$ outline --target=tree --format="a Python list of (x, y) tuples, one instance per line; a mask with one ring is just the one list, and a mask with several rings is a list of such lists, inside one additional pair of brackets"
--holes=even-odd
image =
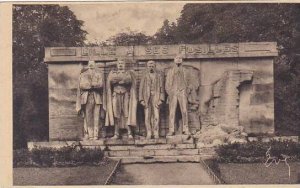
[(121, 32), (109, 38), (106, 42), (106, 44), (113, 45), (121, 46), (136, 45), (142, 45), (151, 43), (152, 37), (148, 36), (141, 32), (128, 30), (130, 31), (125, 32)]
[(165, 21), (164, 19), (163, 25), (154, 36), (154, 43), (161, 44), (161, 43), (166, 44), (172, 44), (177, 43), (176, 32), (176, 28), (177, 28), (175, 23), (173, 22), (170, 24), (168, 19), (166, 19)]
[[(275, 62), (275, 125), (277, 131), (288, 130), (294, 134), (300, 134), (300, 97), (300, 90), (299, 86), (300, 76), (299, 58), (300, 46), (300, 4), (185, 4), (176, 25), (170, 30), (169, 24), (165, 21), (161, 29), (155, 34), (162, 44), (191, 43), (214, 43), (237, 42), (245, 42), (276, 41), (279, 49), (279, 56)], [(167, 37), (172, 35), (172, 39)]]
[(83, 45), (87, 32), (82, 29), (83, 21), (78, 20), (72, 11), (66, 6), (53, 5), (14, 5), (13, 8), (13, 98), (13, 118), (14, 116), (13, 128), (14, 148), (22, 147), (26, 146), (26, 141), (31, 140), (48, 140), (48, 76), (47, 64), (43, 63), (44, 47), (59, 46), (79, 46)]

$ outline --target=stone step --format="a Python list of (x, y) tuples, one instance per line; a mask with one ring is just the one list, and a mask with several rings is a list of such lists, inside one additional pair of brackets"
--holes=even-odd
[(125, 157), (109, 157), (110, 159), (117, 160), (121, 160), (121, 163), (125, 164), (138, 163), (146, 163), (165, 162), (200, 162), (200, 155), (182, 155), (180, 156), (173, 155), (169, 156), (157, 156), (143, 157), (139, 156), (131, 157), (133, 156)]
[(137, 149), (132, 149), (127, 150), (119, 150), (109, 151), (105, 151), (105, 155), (109, 157), (125, 157), (130, 156), (135, 157), (139, 157), (160, 156), (168, 156), (187, 155), (196, 155), (200, 154), (200, 150), (198, 149), (145, 149), (141, 150)]
[(169, 149), (175, 147), (171, 145), (176, 145), (176, 148), (189, 148), (193, 147), (191, 145), (195, 144), (195, 140), (192, 136), (182, 135), (176, 135), (172, 136), (167, 136), (166, 138), (150, 139), (146, 139), (143, 137), (138, 137), (138, 136), (134, 139), (127, 139), (125, 138), (121, 139), (117, 139), (117, 140), (109, 138), (104, 138), (106, 139), (101, 138), (98, 140), (71, 141), (61, 141), (39, 142), (28, 142), (28, 149), (32, 149), (36, 147), (60, 148), (68, 146), (76, 147), (74, 146), (80, 146), (88, 148), (101, 148), (101, 149), (114, 146), (119, 146), (121, 147), (128, 146), (128, 148), (137, 147), (142, 147), (146, 146), (153, 147), (158, 147), (155, 145), (169, 145), (167, 146), (157, 146), (160, 147), (166, 147), (162, 149)]
[(196, 145), (194, 144), (155, 144), (151, 145), (130, 145), (118, 146), (116, 145), (106, 146), (105, 150), (109, 151), (113, 151), (118, 150), (116, 151), (131, 150), (136, 150), (153, 149), (195, 149), (196, 147)]

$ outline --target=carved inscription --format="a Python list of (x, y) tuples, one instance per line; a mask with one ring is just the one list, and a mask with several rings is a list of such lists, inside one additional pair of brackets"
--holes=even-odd
[[(237, 54), (238, 52), (238, 45), (234, 44), (225, 44), (219, 45), (215, 44), (217, 45), (186, 45), (185, 48), (185, 53), (188, 54), (197, 54), (206, 55), (223, 54)], [(181, 48), (180, 50), (182, 51), (183, 49)]]
[[(101, 60), (114, 60), (119, 57), (125, 58), (127, 57), (131, 57), (134, 59), (171, 59), (178, 54), (182, 54), (186, 59), (193, 58), (205, 58), (238, 57), (273, 57), (278, 55), (276, 43), (268, 42), (255, 42), (250, 43), (231, 43), (209, 44), (188, 44), (166, 45), (152, 45), (130, 46), (119, 46), (75, 47), (68, 47), (46, 48), (45, 59), (46, 62), (57, 61), (55, 62), (64, 61), (81, 61), (88, 58), (88, 57), (92, 56), (94, 60), (100, 61)], [(77, 56), (71, 59), (70, 56)]]
[(82, 56), (115, 56), (116, 54), (116, 47), (114, 46), (111, 46), (107, 47), (102, 47), (82, 48)]
[(76, 49), (51, 49), (51, 56), (76, 56)]
[(147, 46), (145, 49), (145, 55), (173, 55), (172, 53), (188, 54), (199, 55), (205, 55), (224, 54), (237, 54), (239, 49), (237, 44), (223, 44), (217, 45), (181, 45), (177, 46), (177, 50), (176, 51), (172, 50), (170, 50), (168, 46)]
[(147, 46), (145, 50), (145, 54), (148, 55), (161, 55), (168, 54), (168, 47), (166, 46)]

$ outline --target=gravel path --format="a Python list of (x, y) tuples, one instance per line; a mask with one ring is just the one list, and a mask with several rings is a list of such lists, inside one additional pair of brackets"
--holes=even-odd
[(214, 183), (205, 170), (199, 163), (154, 163), (150, 164), (126, 164), (122, 165), (120, 171), (116, 175), (112, 183), (116, 185), (201, 185), (214, 184)]

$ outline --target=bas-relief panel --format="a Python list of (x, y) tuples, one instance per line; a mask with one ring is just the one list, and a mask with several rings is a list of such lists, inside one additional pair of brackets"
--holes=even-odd
[[(273, 86), (267, 90), (261, 91), (257, 91), (251, 87), (253, 83), (258, 87), (273, 83), (273, 63), (271, 58), (229, 58), (215, 59), (210, 58), (202, 59), (185, 59), (184, 65), (195, 68), (201, 71), (198, 80), (201, 84), (199, 92), (200, 107), (201, 115), (208, 111), (206, 104), (212, 96), (212, 87), (220, 78), (224, 72), (231, 70), (254, 70), (252, 83), (246, 87), (240, 87), (240, 114), (239, 118), (240, 124), (250, 131), (256, 131), (271, 130), (264, 127), (265, 124), (270, 124), (273, 129), (273, 104), (273, 90)], [(78, 137), (78, 132), (82, 123), (80, 118), (76, 117), (75, 106), (76, 90), (79, 73), (82, 67), (79, 63), (62, 63), (58, 64), (51, 64), (49, 67), (49, 95), (50, 125), (51, 121), (54, 129), (59, 128), (58, 124), (64, 124), (63, 120), (64, 116), (68, 116), (72, 119), (74, 126), (74, 130), (78, 129), (73, 136)], [(142, 60), (131, 66), (137, 74), (137, 82), (139, 82), (142, 71), (145, 67), (146, 60)], [(157, 59), (157, 68), (166, 72), (171, 67), (173, 60), (167, 60)], [(166, 132), (168, 121), (167, 105), (161, 109), (165, 112), (161, 119), (161, 133)], [(146, 55), (157, 55), (154, 53), (166, 54), (166, 48), (161, 47), (159, 53), (155, 48), (151, 49), (145, 48)], [(138, 131), (144, 132), (143, 118), (140, 117)], [(104, 69), (107, 72), (113, 68), (113, 64)], [(60, 127), (67, 130), (71, 127), (66, 124), (66, 127)], [(186, 55), (189, 55), (189, 51), (186, 51)], [(196, 119), (194, 116), (189, 119)], [(61, 120), (54, 118), (61, 117)], [(143, 117), (143, 114), (138, 115)], [(70, 133), (73, 131), (66, 131)]]
[(244, 58), (238, 62), (238, 69), (243, 70), (254, 70), (253, 80), (252, 83), (255, 84), (267, 84), (272, 83), (274, 82), (273, 77), (273, 59), (267, 58)]
[[(50, 130), (50, 138), (55, 139), (60, 137), (59, 135), (63, 136), (63, 134), (55, 134), (59, 132), (59, 129), (64, 132), (67, 130), (68, 137), (78, 138), (78, 131), (82, 122), (80, 118), (76, 117), (75, 107), (76, 93), (78, 77), (79, 73), (83, 66), (79, 64), (51, 64), (49, 67), (49, 100), (50, 122), (51, 125)], [(144, 62), (138, 62), (130, 68), (134, 68), (137, 75), (137, 81), (139, 82), (142, 71), (145, 67)], [(157, 68), (162, 71), (167, 72), (172, 65), (172, 61), (165, 61), (167, 60), (157, 63)], [(168, 122), (168, 113), (163, 113), (164, 114), (161, 119), (161, 128), (160, 133), (165, 135), (166, 131)], [(184, 64), (190, 69), (194, 67), (194, 71), (200, 69), (200, 65), (199, 61), (189, 61)], [(191, 113), (190, 124), (191, 122), (193, 129), (200, 129), (195, 123), (198, 117), (197, 113)], [(138, 120), (139, 124), (138, 130), (141, 134), (145, 132), (143, 118), (139, 117)], [(65, 117), (72, 121), (74, 134), (72, 136), (71, 132), (72, 126), (68, 125), (68, 121), (64, 122)], [(106, 67), (106, 72), (113, 69), (113, 65)], [(200, 75), (190, 79), (191, 80), (199, 79), (198, 81), (200, 82)], [(167, 108), (167, 105), (161, 108), (166, 112)], [(198, 124), (200, 127), (200, 122)], [(138, 66), (139, 68), (134, 67)], [(142, 107), (138, 107), (139, 109)]]
[(239, 117), (240, 125), (244, 127), (246, 132), (251, 133), (263, 133), (265, 132), (270, 133), (274, 133), (274, 94), (273, 71), (273, 59), (259, 58), (254, 59), (253, 58), (249, 59), (245, 59), (238, 64), (239, 69), (248, 70), (253, 70), (253, 79), (251, 83), (244, 84), (240, 88), (240, 106), (239, 104), (240, 112)]

